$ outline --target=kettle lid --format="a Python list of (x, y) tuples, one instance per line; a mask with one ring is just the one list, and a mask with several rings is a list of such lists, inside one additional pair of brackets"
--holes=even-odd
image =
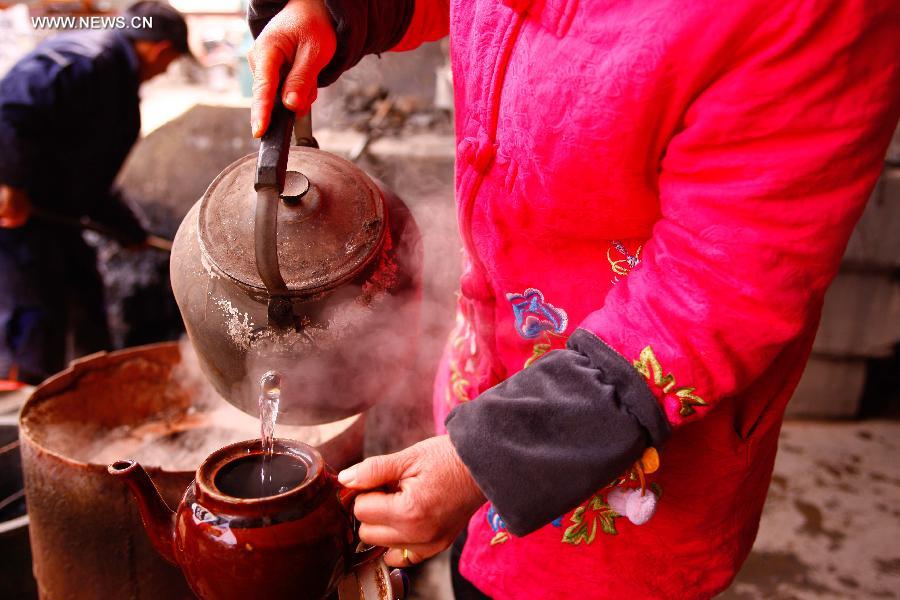
[[(355, 277), (366, 268), (382, 246), (386, 231), (384, 199), (379, 189), (363, 171), (347, 160), (318, 149), (294, 146), (289, 151), (285, 189), (278, 203), (276, 245), (281, 274), (291, 295), (306, 296), (328, 291)], [(266, 288), (257, 268), (254, 231), (257, 194), (254, 185), (257, 155), (249, 155), (228, 166), (211, 184), (202, 198), (199, 215), (199, 236), (202, 249), (217, 269), (232, 279), (265, 292)]]

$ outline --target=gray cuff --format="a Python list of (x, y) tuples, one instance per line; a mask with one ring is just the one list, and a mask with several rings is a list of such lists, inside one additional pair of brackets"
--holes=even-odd
[(568, 340), (567, 349), (550, 352), (531, 366), (451, 412), (446, 423), (453, 444), (479, 486), (503, 519), (511, 533), (521, 536), (540, 528), (573, 508), (628, 469), (648, 446), (660, 447), (670, 436), (670, 427), (658, 401), (632, 365), (593, 334), (578, 328)]

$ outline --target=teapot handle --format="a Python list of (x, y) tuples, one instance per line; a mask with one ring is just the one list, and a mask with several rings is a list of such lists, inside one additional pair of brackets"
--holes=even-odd
[[(388, 548), (381, 546), (372, 546), (364, 550), (355, 553), (351, 564), (347, 570), (352, 570), (364, 564), (381, 557), (387, 552)], [(342, 486), (335, 477), (335, 481), (339, 487), (338, 497), (341, 503), (355, 521), (355, 517), (353, 517), (353, 504), (355, 499), (363, 490), (352, 489)], [(357, 534), (354, 527), (354, 536), (357, 542), (359, 542)]]
[(380, 546), (372, 546), (353, 554), (353, 562), (350, 567), (350, 571), (381, 557), (387, 552), (388, 548)]

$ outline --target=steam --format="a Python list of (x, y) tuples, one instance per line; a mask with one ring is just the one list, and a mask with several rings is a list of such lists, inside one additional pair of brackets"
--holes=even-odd
[[(207, 456), (220, 447), (239, 441), (259, 438), (260, 423), (258, 418), (244, 413), (227, 403), (216, 393), (203, 374), (196, 355), (186, 337), (179, 342), (181, 361), (170, 372), (167, 384), (171, 392), (172, 404), (152, 417), (136, 424), (128, 422), (129, 415), (123, 414), (123, 425), (96, 432), (91, 442), (84, 442), (89, 437), (82, 432), (62, 432), (69, 438), (74, 433), (80, 440), (80, 444), (67, 444), (70, 455), (77, 460), (98, 464), (107, 464), (123, 458), (133, 458), (145, 466), (159, 467), (171, 471), (194, 471)], [(320, 426), (302, 427), (279, 427), (278, 435), (319, 446), (346, 432), (356, 421), (355, 417)], [(70, 427), (74, 424), (61, 423), (56, 428)]]
[[(433, 434), (432, 411), (432, 382), (447, 336), (453, 324), (460, 262), (450, 164), (443, 158), (414, 159), (361, 166), (390, 184), (411, 210), (422, 234), (424, 261), (421, 299), (386, 296), (373, 300), (382, 304), (368, 309), (357, 304), (356, 297), (332, 298), (329, 309), (316, 316), (343, 340), (338, 347), (325, 344), (299, 361), (277, 351), (284, 344), (313, 346), (316, 328), (275, 339), (261, 340), (245, 363), (247, 388), (241, 391), (248, 407), (256, 408), (259, 377), (269, 369), (282, 372), (282, 414), (289, 414), (290, 404), (309, 402), (346, 408), (363, 395), (374, 395), (378, 402), (366, 412), (365, 452), (372, 455), (396, 451)], [(215, 449), (240, 440), (258, 439), (260, 423), (255, 409), (249, 416), (223, 400), (207, 380), (190, 343), (184, 338), (180, 345), (182, 360), (170, 373), (171, 406), (137, 425), (124, 416), (119, 427), (108, 428), (80, 423), (66, 424), (73, 429), (66, 435), (74, 441), (64, 453), (87, 462), (106, 464), (122, 458), (133, 458), (147, 466), (192, 471)], [(278, 423), (275, 435), (318, 446), (348, 431), (358, 419), (351, 417), (315, 426), (290, 426)], [(250, 322), (239, 306), (210, 307), (234, 315), (239, 321), (235, 334), (242, 334), (260, 324)], [(360, 310), (372, 311), (386, 317), (367, 331), (353, 329), (356, 322), (372, 320), (362, 317)], [(368, 368), (377, 359), (392, 368), (379, 370)]]
[[(454, 325), (461, 261), (461, 251), (457, 225), (453, 186), (452, 149), (450, 158), (437, 156), (399, 160), (385, 160), (379, 164), (365, 163), (359, 165), (389, 184), (410, 209), (421, 231), (424, 255), (422, 290), (416, 353), (404, 369), (406, 377), (385, 393), (381, 402), (367, 412), (365, 453), (369, 455), (395, 452), (434, 434), (432, 403), (434, 377), (450, 331)], [(396, 337), (386, 343), (397, 343)]]
[[(366, 411), (365, 454), (370, 455), (397, 451), (434, 434), (432, 414), (433, 379), (448, 335), (454, 321), (461, 258), (449, 160), (417, 159), (410, 162), (361, 165), (370, 173), (394, 183), (394, 189), (410, 209), (421, 232), (423, 276), (419, 297), (383, 295), (376, 300), (379, 304), (362, 308), (354, 297), (331, 298), (331, 311), (323, 316), (338, 345), (321, 344), (298, 361), (295, 357), (280, 359), (270, 346), (248, 354), (246, 366), (249, 381), (255, 381), (266, 370), (277, 369), (283, 376), (282, 422), (290, 422), (290, 411), (299, 404), (333, 407), (349, 411), (357, 401), (372, 398), (377, 402)], [(289, 341), (300, 345), (313, 343), (308, 337), (298, 335)], [(366, 323), (364, 328), (354, 329), (355, 323)], [(373, 368), (375, 362), (385, 367)]]

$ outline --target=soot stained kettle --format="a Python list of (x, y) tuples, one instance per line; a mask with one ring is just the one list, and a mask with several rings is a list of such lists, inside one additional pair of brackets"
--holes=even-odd
[(186, 216), (174, 239), (171, 264), (171, 284), (189, 336), (205, 375), (224, 399), (251, 414), (257, 411), (258, 378), (267, 370), (280, 370), (284, 383), (278, 422), (290, 424), (315, 424), (334, 421), (359, 413), (372, 405), (406, 372), (415, 352), (421, 297), (422, 250), (419, 229), (405, 204), (391, 191), (344, 158), (319, 150), (309, 129), (299, 137), (307, 146), (289, 146), (294, 115), (277, 102), (269, 129), (261, 142), (258, 156), (248, 155), (231, 164), (217, 177)]

